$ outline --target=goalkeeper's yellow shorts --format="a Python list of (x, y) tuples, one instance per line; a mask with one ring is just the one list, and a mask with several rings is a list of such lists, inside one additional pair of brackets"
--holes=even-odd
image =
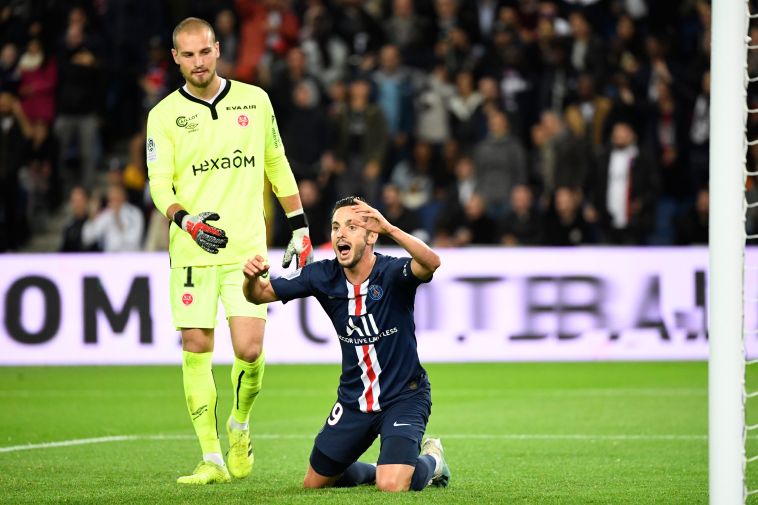
[(242, 289), (244, 279), (243, 264), (231, 264), (228, 265), (181, 267), (171, 269), (170, 282), (170, 293), (173, 323), (176, 328), (215, 328), (216, 324), (219, 295), (227, 318), (239, 316), (267, 319), (267, 304), (256, 305), (247, 301), (244, 297)]

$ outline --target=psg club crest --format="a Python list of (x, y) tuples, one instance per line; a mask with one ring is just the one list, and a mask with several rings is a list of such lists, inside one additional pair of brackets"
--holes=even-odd
[(248, 123), (249, 125), (249, 120), (248, 116), (244, 114), (240, 114), (237, 119), (238, 124), (242, 127), (247, 127)]
[(191, 293), (186, 293), (182, 295), (182, 303), (186, 306), (187, 306), (193, 303), (193, 297)]
[(383, 292), (382, 288), (378, 285), (370, 285), (368, 288), (368, 294), (371, 299), (375, 301), (379, 300), (383, 296)]

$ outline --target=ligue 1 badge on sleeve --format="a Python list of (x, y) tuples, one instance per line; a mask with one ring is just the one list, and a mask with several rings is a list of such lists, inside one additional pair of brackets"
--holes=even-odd
[(146, 142), (146, 155), (147, 161), (154, 162), (157, 158), (157, 151), (154, 139), (151, 137), (149, 137)]

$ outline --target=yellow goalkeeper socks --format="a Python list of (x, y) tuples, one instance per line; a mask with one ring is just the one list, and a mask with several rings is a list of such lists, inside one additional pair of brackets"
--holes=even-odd
[(262, 352), (258, 358), (252, 363), (246, 362), (235, 357), (232, 368), (231, 377), (234, 394), (234, 402), (232, 406), (232, 418), (237, 422), (243, 425), (247, 423), (249, 418), (250, 412), (258, 394), (261, 390), (265, 366), (265, 354)]
[(190, 416), (204, 455), (213, 454), (221, 454), (220, 442), (218, 437), (216, 412), (217, 400), (217, 394), (212, 371), (212, 352), (202, 353), (195, 353), (184, 351), (182, 368), (185, 397)]

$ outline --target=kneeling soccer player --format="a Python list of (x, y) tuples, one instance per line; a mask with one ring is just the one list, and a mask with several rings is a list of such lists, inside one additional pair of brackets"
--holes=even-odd
[[(331, 241), (337, 259), (315, 262), (287, 276), (268, 281), (268, 266), (263, 257), (257, 256), (246, 263), (244, 290), (246, 299), (255, 304), (315, 296), (330, 317), (339, 337), (342, 351), (342, 369), (337, 401), (315, 441), (304, 483), (305, 488), (316, 488), (374, 483), (382, 491), (420, 490), (429, 485), (447, 487), (450, 475), (440, 440), (431, 438), (421, 443), (431, 409), (430, 383), (418, 357), (413, 314), (416, 289), (421, 284), (429, 281), (440, 264), (439, 256), (424, 243), (389, 223), (378, 211), (356, 197), (348, 197), (337, 202), (332, 214)], [(396, 258), (375, 253), (373, 247), (380, 233), (389, 236), (409, 253), (411, 258)], [(378, 435), (382, 438), (378, 465), (357, 462), (358, 457), (370, 447)]]

